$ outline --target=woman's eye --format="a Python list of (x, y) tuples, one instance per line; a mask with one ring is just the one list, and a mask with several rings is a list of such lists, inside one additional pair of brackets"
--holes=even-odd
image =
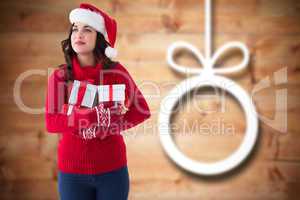
[[(93, 32), (89, 29), (83, 29), (84, 32)], [(79, 30), (76, 28), (72, 29), (72, 33), (73, 32), (77, 31), (76, 32)]]

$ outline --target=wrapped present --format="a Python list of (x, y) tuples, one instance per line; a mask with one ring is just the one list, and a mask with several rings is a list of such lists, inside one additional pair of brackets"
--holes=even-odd
[(123, 114), (128, 110), (126, 106), (125, 105), (125, 99), (126, 101), (125, 94), (126, 96), (125, 89), (125, 84), (114, 84), (112, 85), (99, 85), (98, 88), (98, 100), (99, 104), (101, 104), (105, 107), (113, 107), (117, 108), (115, 110), (117, 113), (117, 110), (121, 109), (122, 110), (121, 114)]
[(68, 102), (69, 106), (67, 114), (70, 115), (73, 109), (73, 106), (78, 105), (85, 107), (91, 108), (97, 104), (97, 99), (96, 101), (97, 93), (97, 86), (93, 84), (91, 84), (86, 81), (82, 81), (74, 80), (73, 84), (71, 86), (71, 90)]
[(98, 88), (98, 102), (105, 102), (109, 101), (122, 102), (125, 100), (125, 84), (114, 84), (112, 85), (99, 85)]
[(71, 88), (71, 91), (68, 102), (71, 105), (75, 105), (77, 102), (78, 96), (80, 85), (80, 81), (75, 80), (71, 86), (72, 90)]
[(88, 84), (87, 83), (86, 88), (83, 98), (81, 102), (81, 106), (83, 106), (91, 108), (95, 106), (97, 102), (96, 100), (97, 86), (92, 84)]

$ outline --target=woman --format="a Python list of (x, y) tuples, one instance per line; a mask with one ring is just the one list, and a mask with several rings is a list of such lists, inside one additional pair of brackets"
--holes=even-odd
[[(60, 133), (61, 137), (58, 146), (58, 188), (61, 200), (90, 200), (95, 199), (108, 200), (124, 200), (128, 198), (129, 190), (129, 175), (127, 166), (126, 147), (121, 132), (143, 122), (151, 116), (147, 102), (128, 72), (120, 63), (110, 60), (117, 55), (114, 46), (117, 28), (115, 20), (93, 5), (82, 3), (80, 7), (71, 11), (69, 17), (72, 25), (69, 36), (66, 40), (62, 41), (62, 46), (66, 62), (53, 71), (48, 79), (47, 93), (45, 111), (46, 128), (49, 133)], [(117, 106), (113, 103), (105, 105), (101, 104), (88, 108), (75, 104), (71, 113), (68, 113), (68, 99), (70, 92), (69, 86), (73, 84), (74, 80), (99, 85), (125, 84), (125, 103)]]

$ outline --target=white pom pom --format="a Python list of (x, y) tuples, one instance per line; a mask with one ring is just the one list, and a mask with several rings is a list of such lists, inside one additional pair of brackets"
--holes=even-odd
[(115, 58), (117, 55), (117, 50), (109, 46), (105, 49), (105, 55), (110, 58)]

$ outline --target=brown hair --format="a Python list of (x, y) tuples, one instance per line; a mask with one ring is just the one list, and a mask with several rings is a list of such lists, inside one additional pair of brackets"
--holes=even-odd
[[(104, 52), (106, 48), (109, 44), (105, 39), (102, 33), (101, 33), (97, 31), (96, 42), (95, 47), (93, 51), (94, 54), (97, 62), (102, 62), (103, 64), (103, 69), (110, 69), (114, 67), (116, 63), (106, 56)], [(72, 57), (76, 55), (76, 53), (73, 49), (71, 45), (71, 39), (72, 29), (74, 25), (74, 22), (70, 28), (68, 38), (62, 41), (61, 42), (62, 49), (63, 51), (67, 69), (66, 77), (66, 81), (73, 80), (72, 65)], [(65, 65), (61, 65), (58, 67), (62, 67)]]

